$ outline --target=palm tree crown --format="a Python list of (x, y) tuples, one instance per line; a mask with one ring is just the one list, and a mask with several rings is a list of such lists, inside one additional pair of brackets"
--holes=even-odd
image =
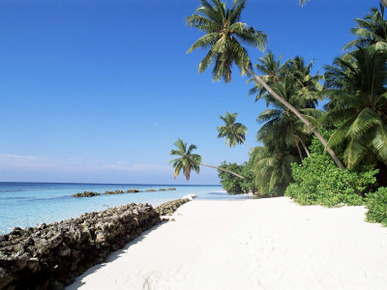
[(326, 106), (328, 110), (327, 118), (335, 120), (338, 127), (330, 138), (328, 143), (332, 146), (343, 143), (346, 147), (344, 155), (344, 159), (349, 167), (353, 167), (361, 161), (372, 156), (387, 165), (387, 91), (386, 87), (387, 79), (387, 55), (385, 51), (379, 50), (373, 45), (365, 49), (360, 48), (343, 58), (337, 58), (334, 63), (335, 66), (326, 66), (326, 85), (331, 100)]
[(179, 138), (174, 144), (177, 149), (175, 150), (171, 150), (170, 154), (179, 156), (179, 157), (170, 161), (170, 163), (173, 163), (173, 168), (175, 168), (174, 176), (175, 180), (182, 170), (184, 175), (187, 180), (190, 180), (190, 175), (192, 170), (198, 173), (200, 172), (200, 164), (203, 158), (198, 154), (193, 154), (192, 151), (197, 149), (196, 145), (191, 145), (188, 147), (187, 143), (185, 143)]
[(200, 73), (204, 71), (213, 63), (215, 63), (212, 73), (214, 81), (222, 79), (226, 82), (231, 82), (231, 68), (234, 63), (240, 68), (242, 75), (246, 73), (246, 67), (250, 66), (250, 61), (246, 49), (241, 45), (239, 41), (246, 43), (262, 50), (264, 50), (267, 39), (266, 34), (253, 28), (244, 23), (240, 22), (241, 14), (246, 5), (247, 0), (234, 0), (231, 9), (227, 8), (225, 2), (218, 0), (211, 0), (212, 4), (205, 0), (201, 0), (202, 6), (195, 10), (194, 14), (186, 18), (187, 25), (197, 28), (206, 34), (196, 41), (187, 52), (188, 53), (200, 47), (203, 48), (211, 47), (207, 54), (199, 64), (198, 69)]
[(238, 115), (237, 113), (231, 113), (225, 112), (225, 116), (220, 116), (220, 117), (224, 122), (224, 126), (219, 126), (218, 125), (217, 130), (219, 133), (217, 137), (220, 138), (225, 138), (225, 145), (229, 144), (230, 147), (234, 147), (238, 144), (244, 143), (251, 149), (245, 142), (245, 136), (247, 132), (247, 128), (242, 124), (237, 122), (238, 123), (235, 122)]
[(200, 166), (204, 166), (207, 167), (212, 168), (226, 172), (236, 176), (244, 180), (244, 177), (234, 172), (227, 169), (215, 166), (204, 164), (202, 162), (202, 157), (198, 154), (193, 154), (192, 151), (197, 149), (196, 145), (191, 145), (189, 146), (185, 143), (179, 138), (174, 144), (177, 150), (171, 150), (170, 154), (180, 156), (170, 161), (170, 163), (173, 163), (173, 168), (175, 168), (174, 176), (175, 180), (182, 170), (184, 175), (187, 180), (190, 180), (190, 175), (192, 170), (200, 174)]
[[(303, 58), (298, 56), (285, 62), (285, 63), (281, 65), (281, 57), (277, 60), (272, 52), (270, 50), (266, 55), (258, 59), (258, 64), (254, 66), (264, 74), (262, 78), (277, 94), (287, 101), (297, 109), (309, 108), (313, 108), (316, 106), (321, 94), (322, 87), (319, 82), (322, 78), (322, 76), (318, 74), (312, 75), (311, 71), (313, 63), (313, 60), (306, 65)], [(250, 90), (249, 95), (256, 94), (256, 101), (263, 98), (265, 99), (268, 105), (270, 104), (279, 107), (286, 107), (269, 93), (265, 87), (254, 78), (250, 78), (249, 82), (254, 82), (254, 87)]]
[(357, 27), (351, 29), (351, 32), (355, 35), (359, 37), (354, 40), (347, 43), (342, 50), (351, 49), (355, 47), (360, 47), (364, 48), (371, 45), (375, 45), (382, 49), (387, 50), (387, 22), (384, 18), (384, 6), (380, 2), (380, 11), (376, 8), (371, 8), (370, 13), (363, 18), (356, 18), (355, 21), (357, 23)]

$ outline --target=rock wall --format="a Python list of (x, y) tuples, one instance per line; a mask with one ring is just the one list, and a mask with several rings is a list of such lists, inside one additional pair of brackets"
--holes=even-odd
[(102, 263), (110, 253), (121, 248), (128, 242), (136, 238), (139, 234), (160, 222), (160, 215), (149, 204), (130, 204), (113, 208), (100, 212), (87, 213), (75, 219), (70, 219), (57, 223), (45, 224), (32, 228), (21, 229), (16, 227), (11, 233), (0, 236), (0, 289), (63, 289), (65, 285), (72, 283), (76, 277), (95, 264)]
[(192, 198), (183, 198), (181, 199), (173, 200), (162, 204), (155, 208), (156, 212), (158, 212), (160, 216), (171, 215), (182, 205), (192, 200)]

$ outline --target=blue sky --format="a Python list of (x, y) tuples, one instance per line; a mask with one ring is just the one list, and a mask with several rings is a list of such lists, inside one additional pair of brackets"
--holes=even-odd
[[(0, 0), (0, 133), (0, 181), (92, 182), (109, 183), (186, 183), (182, 176), (175, 181), (170, 165), (172, 144), (180, 137), (186, 142), (196, 144), (205, 164), (217, 165), (225, 160), (239, 163), (248, 160), (248, 149), (242, 146), (234, 148), (224, 147), (224, 140), (217, 139), (216, 127), (222, 124), (219, 118), (226, 111), (239, 113), (238, 120), (248, 127), (247, 143), (257, 145), (255, 138), (260, 125), (256, 121), (257, 115), (266, 108), (263, 102), (254, 103), (254, 96), (247, 96), (250, 86), (235, 68), (231, 84), (212, 83), (210, 71), (199, 75), (196, 67), (206, 52), (199, 50), (186, 54), (192, 43), (201, 36), (200, 32), (186, 26), (184, 21), (201, 3), (197, 0), (82, 0)], [(333, 58), (340, 55), (343, 44), (354, 38), (349, 31), (354, 25), (353, 19), (367, 14), (370, 8), (379, 5), (377, 0), (313, 0), (302, 9), (295, 0), (250, 0), (242, 17), (245, 22), (269, 35), (267, 48), (286, 59), (299, 55), (307, 61), (315, 59), (314, 70), (323, 72), (323, 65), (331, 64)], [(200, 175), (193, 174), (190, 184), (218, 184), (217, 171), (203, 168)], [(249, 48), (249, 54), (253, 62), (264, 54)]]

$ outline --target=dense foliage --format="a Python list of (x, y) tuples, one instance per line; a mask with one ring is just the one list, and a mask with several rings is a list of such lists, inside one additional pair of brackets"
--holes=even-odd
[(326, 81), (325, 86), (329, 89), (327, 92), (330, 97), (330, 101), (327, 105), (327, 113), (326, 118), (331, 119), (333, 123), (339, 125), (329, 139), (328, 143), (332, 146), (339, 144), (345, 145), (344, 163), (350, 168), (365, 162), (374, 163), (378, 160), (387, 164), (387, 105), (386, 92), (387, 68), (386, 64), (387, 60), (387, 52), (370, 47), (365, 49), (360, 48), (344, 57), (336, 59), (333, 66), (326, 67), (327, 71), (325, 75)]
[(242, 179), (223, 171), (218, 171), (218, 177), (220, 178), (220, 182), (225, 190), (230, 194), (238, 194), (251, 193), (256, 194), (257, 190), (254, 180), (255, 178), (252, 168), (252, 160), (250, 160), (240, 165), (236, 163), (229, 163), (223, 162), (220, 167), (226, 169), (230, 170), (239, 174), (245, 178)]
[(257, 146), (254, 151), (255, 156), (253, 160), (253, 167), (255, 178), (255, 184), (257, 188), (257, 191), (260, 196), (280, 196), (284, 194), (286, 188), (292, 180), (290, 164), (294, 162), (298, 161), (297, 156), (291, 153), (288, 148), (275, 149), (274, 151), (270, 151), (270, 147), (265, 147)]
[(385, 226), (387, 226), (387, 188), (385, 187), (381, 187), (374, 193), (368, 194), (366, 200), (366, 206), (368, 210), (367, 214), (366, 212), (366, 217), (367, 221), (372, 222), (376, 222), (381, 223)]
[(378, 170), (373, 169), (372, 167), (365, 167), (360, 171), (348, 170), (350, 169), (343, 170), (339, 169), (330, 158), (319, 149), (319, 145), (314, 141), (311, 148), (311, 155), (303, 160), (300, 165), (292, 163), (292, 171), (294, 182), (287, 187), (286, 191), (286, 195), (292, 198), (297, 202), (303, 205), (313, 205), (317, 204), (327, 206), (334, 206), (341, 203), (349, 205), (362, 205), (364, 195), (376, 181), (375, 176)]
[[(202, 6), (186, 19), (188, 25), (197, 28), (206, 34), (194, 43), (188, 53), (198, 48), (210, 49), (199, 65), (199, 73), (213, 65), (213, 79), (229, 82), (233, 65), (239, 68), (242, 74), (248, 73), (252, 78), (248, 81), (254, 85), (250, 92), (257, 100), (264, 99), (268, 109), (259, 114), (257, 121), (263, 125), (256, 134), (259, 145), (252, 150), (245, 141), (247, 127), (235, 121), (238, 113), (228, 113), (223, 117), (224, 125), (218, 127), (218, 138), (225, 138), (225, 143), (232, 147), (243, 143), (250, 148), (250, 160), (242, 165), (223, 162), (218, 175), (225, 190), (232, 194), (252, 192), (262, 196), (278, 196), (286, 194), (301, 204), (319, 204), (332, 207), (338, 204), (357, 205), (363, 204), (367, 192), (375, 191), (377, 187), (387, 185), (387, 22), (384, 15), (386, 1), (382, 1), (379, 8), (371, 8), (369, 13), (362, 18), (355, 19), (356, 25), (351, 31), (355, 38), (344, 46), (342, 56), (335, 58), (331, 66), (325, 66), (325, 74), (313, 73), (312, 67), (313, 61), (306, 63), (302, 57), (298, 56), (283, 62), (281, 58), (277, 59), (271, 51), (259, 58), (256, 65), (252, 64), (242, 43), (264, 50), (267, 35), (240, 21), (241, 14), (247, 4), (247, 0), (234, 0), (230, 10), (222, 0), (201, 0)], [(368, 221), (386, 222), (387, 190), (381, 189), (375, 193), (367, 195)], [(326, 99), (324, 111), (317, 110), (319, 101)], [(257, 76), (253, 70), (258, 70), (261, 75)], [(308, 2), (300, 0), (301, 5)]]

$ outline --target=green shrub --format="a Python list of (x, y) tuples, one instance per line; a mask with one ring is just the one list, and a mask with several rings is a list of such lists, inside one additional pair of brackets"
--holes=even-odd
[(366, 220), (370, 222), (375, 222), (380, 223), (385, 226), (387, 226), (387, 188), (385, 187), (380, 187), (377, 192), (367, 194), (366, 197), (365, 203), (368, 210), (366, 214)]
[(254, 179), (254, 174), (252, 168), (252, 163), (251, 158), (249, 161), (239, 165), (236, 163), (228, 163), (224, 162), (219, 166), (222, 168), (227, 169), (234, 172), (239, 174), (245, 178), (243, 179), (236, 176), (226, 172), (218, 170), (218, 176), (222, 185), (224, 190), (225, 190), (230, 194), (238, 194), (251, 193), (255, 194), (257, 190), (256, 189)]
[(318, 204), (331, 207), (341, 203), (349, 205), (362, 205), (364, 193), (370, 185), (376, 182), (375, 175), (378, 171), (369, 166), (364, 168), (360, 171), (342, 170), (338, 168), (328, 154), (321, 153), (319, 149), (313, 150), (316, 144), (311, 146), (312, 155), (304, 159), (300, 165), (292, 163), (292, 175), (295, 183), (290, 184), (286, 190), (285, 195), (290, 197), (302, 205), (309, 205)]
[[(223, 188), (227, 193), (232, 194), (240, 194), (244, 193), (242, 186), (243, 179), (240, 178), (236, 176), (226, 172), (218, 170), (218, 176), (220, 179), (220, 184), (221, 182)], [(242, 175), (243, 167), (245, 165), (239, 165), (235, 163), (228, 163), (224, 162), (219, 166), (222, 168), (232, 171), (241, 175)]]

